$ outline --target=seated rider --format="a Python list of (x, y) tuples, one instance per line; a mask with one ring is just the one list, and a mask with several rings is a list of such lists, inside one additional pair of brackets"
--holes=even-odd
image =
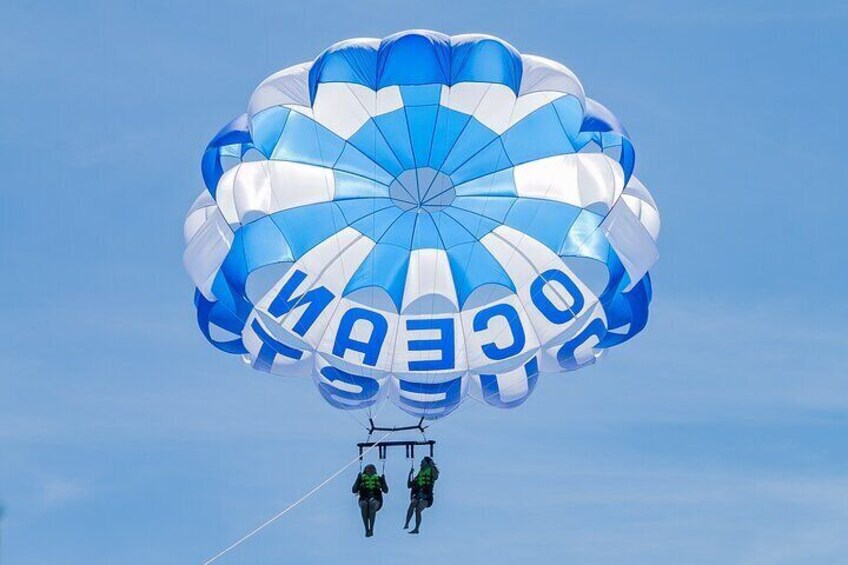
[(382, 506), (383, 500), (383, 493), (388, 493), (388, 488), (385, 477), (377, 474), (376, 468), (373, 464), (369, 464), (364, 467), (364, 472), (359, 473), (352, 488), (352, 492), (359, 495), (359, 503), (362, 519), (365, 527), (366, 537), (373, 537), (373, 531), (376, 514)]
[(414, 470), (410, 469), (408, 480), (408, 486), (411, 490), (411, 497), (410, 504), (407, 511), (404, 529), (408, 528), (411, 518), (414, 512), (416, 520), (415, 528), (408, 533), (413, 534), (418, 534), (422, 519), (422, 513), (425, 508), (429, 508), (433, 503), (433, 489), (435, 481), (438, 479), (439, 473), (438, 469), (430, 457), (424, 457), (421, 462), (419, 472), (413, 477)]

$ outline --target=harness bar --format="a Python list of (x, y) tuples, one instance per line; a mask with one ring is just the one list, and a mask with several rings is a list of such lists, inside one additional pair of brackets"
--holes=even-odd
[(369, 431), (369, 436), (376, 431), (388, 431), (392, 432), (403, 431), (410, 431), (417, 430), (423, 434), (427, 427), (423, 425), (424, 419), (422, 416), (417, 425), (388, 427), (377, 426), (371, 417), (369, 421), (370, 426)]
[(390, 441), (362, 442), (357, 444), (359, 452), (359, 460), (362, 461), (365, 451), (374, 447), (378, 448), (378, 456), (380, 460), (385, 460), (387, 453), (389, 447), (397, 447), (404, 446), (406, 451), (406, 458), (414, 459), (415, 455), (415, 446), (429, 446), (429, 453), (430, 457), (434, 457), (434, 452), (435, 440), (429, 440), (425, 441)]

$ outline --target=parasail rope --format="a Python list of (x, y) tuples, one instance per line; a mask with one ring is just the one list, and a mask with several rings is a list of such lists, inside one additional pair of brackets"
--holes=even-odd
[[(281, 511), (276, 514), (217, 554), (209, 559), (203, 562), (203, 565), (208, 565), (214, 562), (252, 537), (310, 497), (315, 493), (337, 477), (349, 467), (355, 463), (361, 458), (358, 456), (351, 460), (307, 493)], [(362, 452), (363, 456), (376, 447), (381, 442), (391, 435), (394, 431), (389, 431), (373, 445)]]

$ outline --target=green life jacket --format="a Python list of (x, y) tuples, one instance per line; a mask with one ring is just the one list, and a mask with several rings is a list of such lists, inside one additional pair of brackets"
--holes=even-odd
[(376, 491), (381, 489), (381, 479), (380, 475), (376, 474), (367, 474), (363, 473), (361, 476), (361, 484), (363, 489), (367, 491)]
[(417, 485), (419, 488), (421, 487), (433, 485), (434, 482), (432, 474), (432, 469), (429, 467), (423, 467), (419, 472), (416, 478)]

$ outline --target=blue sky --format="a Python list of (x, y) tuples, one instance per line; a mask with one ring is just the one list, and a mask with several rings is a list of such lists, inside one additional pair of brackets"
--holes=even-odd
[(646, 332), (592, 367), (567, 377), (545, 379), (522, 409), (506, 412), (469, 405), (433, 429), (442, 473), (435, 507), (425, 515), (425, 535), (411, 540), (400, 529), (405, 498), (402, 459), (389, 462), (390, 493), (373, 539), (362, 539), (348, 474), (219, 563), (582, 563), (836, 563), (848, 553), (848, 351), (844, 217), (848, 205), (844, 147), (848, 7), (839, 2), (522, 2), (510, 10), (484, 1), (413, 3), (384, 2), (96, 3), (19, 2), (5, 6), (0, 28), (0, 144), (0, 253), (4, 267), (0, 290), (0, 500), (5, 508), (0, 561), (18, 564), (200, 563), (352, 458), (361, 430), (322, 402), (310, 383), (269, 378), (210, 348), (194, 325), (190, 281), (181, 268), (183, 215), (201, 187), (198, 157), (217, 128), (243, 109), (254, 85), (277, 69), (306, 60), (337, 40), (422, 27), (450, 33), (487, 32), (511, 41), (520, 51), (558, 59), (578, 73), (589, 95), (611, 108), (629, 129), (637, 146), (637, 173), (655, 195), (664, 219), (651, 320)]

